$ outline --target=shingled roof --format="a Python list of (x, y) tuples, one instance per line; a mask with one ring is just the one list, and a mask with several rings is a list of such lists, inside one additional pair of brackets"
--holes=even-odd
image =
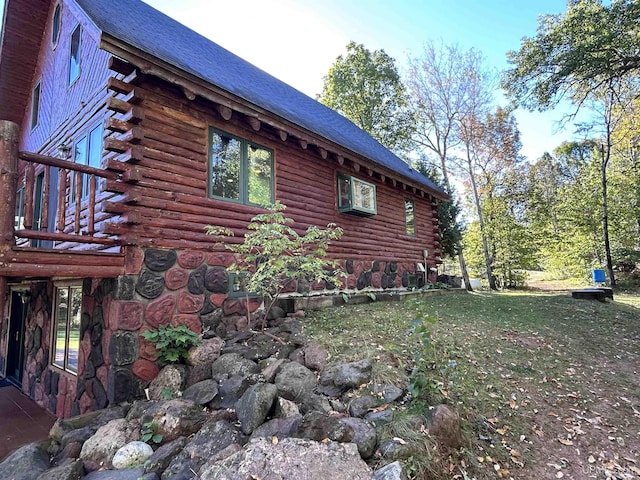
[(139, 0), (75, 0), (102, 32), (243, 99), (255, 105), (387, 168), (428, 189), (445, 196), (444, 192), (430, 180), (414, 169), (345, 117), (253, 65)]

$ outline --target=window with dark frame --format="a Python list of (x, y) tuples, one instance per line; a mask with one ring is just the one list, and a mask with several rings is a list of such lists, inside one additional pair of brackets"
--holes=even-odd
[(413, 199), (404, 198), (405, 210), (405, 231), (406, 235), (412, 236), (416, 236), (415, 213), (415, 203)]
[(209, 197), (217, 198), (252, 205), (262, 205), (273, 203), (274, 199), (273, 172), (273, 151), (242, 138), (211, 128), (210, 134)]
[(80, 24), (73, 31), (71, 35), (70, 47), (69, 64), (69, 85), (73, 84), (80, 76), (80, 65), (81, 43), (81, 33), (82, 29)]
[[(102, 126), (98, 125), (77, 140), (74, 145), (74, 163), (87, 165), (96, 168), (101, 168), (102, 152)], [(86, 174), (82, 174), (81, 194), (79, 198), (83, 199), (87, 198), (89, 194), (89, 187), (90, 175)], [(76, 195), (76, 183), (75, 176), (79, 173), (75, 172), (71, 187), (71, 201), (75, 203)]]
[(66, 285), (64, 286), (57, 286), (55, 290), (55, 302), (53, 315), (54, 325), (52, 344), (52, 357), (51, 361), (52, 365), (71, 373), (77, 375), (78, 368), (82, 296), (82, 285)]
[(30, 124), (32, 130), (34, 128), (38, 125), (39, 119), (40, 102), (41, 88), (41, 82), (38, 82), (34, 88), (32, 93), (31, 116), (31, 120)]
[(58, 4), (55, 8), (52, 20), (52, 32), (51, 41), (54, 46), (57, 45), (58, 40), (60, 31), (61, 17), (61, 4)]

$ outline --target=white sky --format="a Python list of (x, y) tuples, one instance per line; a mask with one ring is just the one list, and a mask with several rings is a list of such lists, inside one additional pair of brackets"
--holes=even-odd
[[(394, 0), (235, 0), (231, 1), (209, 0), (144, 0), (148, 3), (243, 58), (312, 97), (321, 92), (323, 79), (338, 55), (345, 53), (346, 44), (352, 39), (370, 49), (383, 49), (395, 59), (401, 72), (405, 69), (408, 56), (419, 56), (424, 41), (429, 40), (457, 43), (465, 49), (473, 47), (483, 52), (489, 66), (499, 69), (507, 67), (506, 51), (518, 49), (522, 36), (535, 36), (538, 13), (562, 13), (566, 7), (566, 0)], [(571, 137), (571, 127), (558, 132), (558, 122), (562, 117), (562, 112), (533, 113), (517, 110), (516, 115), (522, 136), (523, 154), (533, 161)]]
[[(535, 35), (538, 14), (564, 12), (567, 0), (144, 0), (149, 4), (313, 98), (322, 90), (322, 79), (338, 55), (345, 53), (346, 44), (351, 40), (364, 44), (369, 50), (382, 49), (396, 59), (400, 72), (404, 71), (409, 56), (418, 57), (425, 40), (457, 44), (466, 49), (473, 47), (483, 52), (489, 66), (502, 70), (507, 66), (505, 52), (519, 49), (521, 37)], [(562, 117), (562, 112), (530, 113), (517, 110), (516, 115), (522, 136), (523, 153), (532, 161), (571, 137), (571, 126), (557, 133), (557, 123)], [(0, 0), (0, 13), (4, 8), (5, 0)]]

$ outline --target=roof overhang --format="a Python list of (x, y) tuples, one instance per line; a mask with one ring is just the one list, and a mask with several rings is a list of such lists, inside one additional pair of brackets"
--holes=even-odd
[(50, 0), (6, 0), (2, 28), (2, 36), (0, 40), (0, 118), (20, 124), (23, 120), (30, 96), (30, 89), (37, 64), (42, 41), (50, 8)]
[(317, 150), (319, 155), (324, 158), (331, 156), (342, 165), (346, 163), (356, 171), (362, 170), (372, 176), (376, 173), (378, 177), (392, 179), (394, 184), (400, 182), (404, 188), (425, 195), (429, 195), (435, 199), (444, 200), (449, 197), (443, 191), (429, 188), (403, 176), (398, 172), (383, 166), (357, 153), (345, 148), (270, 112), (200, 78), (164, 61), (121, 40), (103, 32), (101, 38), (101, 48), (115, 56), (133, 65), (143, 74), (157, 77), (180, 88), (188, 99), (193, 100), (197, 96), (223, 107), (245, 115), (252, 125), (266, 124), (279, 132), (283, 140), (289, 137), (296, 138), (304, 150), (310, 146)]

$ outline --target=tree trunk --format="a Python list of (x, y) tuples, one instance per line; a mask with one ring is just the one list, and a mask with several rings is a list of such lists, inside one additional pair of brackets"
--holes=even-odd
[(464, 256), (462, 246), (460, 243), (458, 246), (459, 247), (458, 252), (458, 257), (460, 265), (461, 273), (464, 283), (466, 290), (473, 291), (473, 289), (471, 286), (465, 259)]
[(611, 288), (616, 286), (615, 276), (611, 254), (608, 223), (608, 205), (607, 182), (607, 174), (606, 170), (610, 158), (611, 148), (610, 140), (608, 139), (606, 147), (606, 151), (604, 145), (601, 146), (601, 157), (602, 155), (601, 172), (602, 198), (602, 223), (605, 251), (607, 269), (609, 276)]
[(475, 205), (479, 221), (480, 231), (487, 278), (491, 290), (497, 290), (495, 279), (493, 275), (491, 258), (489, 254), (488, 242), (486, 237), (485, 228), (481, 204), (473, 171), (471, 160), (469, 156), (469, 152), (467, 152), (468, 173), (471, 181)]

